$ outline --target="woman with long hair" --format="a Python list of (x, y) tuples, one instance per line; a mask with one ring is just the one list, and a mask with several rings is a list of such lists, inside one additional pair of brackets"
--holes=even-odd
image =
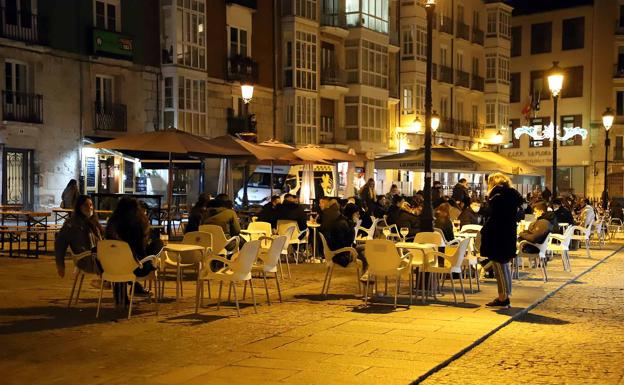
[(511, 180), (502, 173), (494, 173), (488, 177), (488, 205), (489, 215), (481, 231), (481, 238), (480, 255), (492, 261), (498, 288), (498, 297), (485, 305), (491, 307), (510, 307), (511, 275), (509, 263), (516, 255), (518, 209), (522, 206), (523, 198), (511, 185)]
[[(150, 223), (144, 209), (136, 199), (129, 197), (123, 197), (119, 201), (117, 206), (108, 221), (105, 234), (107, 239), (120, 240), (128, 243), (135, 259), (138, 261), (149, 255), (157, 254), (163, 247), (162, 241), (158, 239), (150, 241)], [(141, 267), (135, 269), (134, 274), (138, 277), (144, 277), (154, 270), (154, 266), (150, 263), (146, 263)], [(141, 285), (135, 284), (135, 294), (143, 295), (148, 294)]]
[(92, 258), (83, 258), (77, 263), (80, 269), (90, 273), (101, 273), (101, 269), (95, 257), (97, 242), (102, 239), (104, 232), (93, 209), (93, 203), (90, 197), (86, 195), (79, 195), (76, 200), (73, 213), (70, 218), (66, 220), (56, 237), (55, 244), (55, 255), (57, 270), (60, 277), (64, 277), (65, 273), (65, 258), (68, 247), (70, 247), (73, 254), (80, 254), (89, 251), (93, 253)]
[(72, 209), (76, 206), (77, 199), (80, 195), (78, 184), (77, 180), (71, 179), (65, 188), (62, 193), (61, 200), (61, 208)]

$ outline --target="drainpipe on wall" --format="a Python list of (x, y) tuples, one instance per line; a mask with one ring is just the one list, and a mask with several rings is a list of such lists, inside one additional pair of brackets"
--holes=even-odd
[(278, 37), (277, 24), (278, 0), (273, 0), (273, 21), (272, 19), (273, 26), (273, 41), (272, 45), (273, 51), (273, 122), (272, 139), (277, 140), (277, 83), (279, 74), (278, 67), (277, 39)]
[(82, 160), (83, 147), (84, 129), (84, 88), (83, 60), (79, 61), (79, 127), (78, 158), (77, 162), (78, 166), (78, 173), (80, 182), (79, 184), (81, 193), (85, 193), (84, 188), (84, 178)]

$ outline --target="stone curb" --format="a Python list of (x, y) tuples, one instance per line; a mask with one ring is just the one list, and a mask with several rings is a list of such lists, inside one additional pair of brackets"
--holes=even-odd
[(610, 254), (599, 260), (593, 265), (576, 276), (570, 279), (560, 286), (517, 313), (501, 324), (472, 343), (468, 346), (428, 371), (410, 384), (412, 385), (416, 385), (421, 383), (437, 372), (441, 370), (487, 340), (491, 336), (500, 330), (513, 322), (529, 313), (533, 309), (553, 296), (561, 290), (566, 287), (608, 260), (610, 258), (622, 250), (624, 246), (621, 246)]

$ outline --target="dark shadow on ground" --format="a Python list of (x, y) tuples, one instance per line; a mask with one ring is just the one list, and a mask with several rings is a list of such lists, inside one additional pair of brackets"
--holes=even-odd
[[(116, 309), (112, 303), (103, 303), (100, 312), (100, 319), (95, 318), (96, 310), (96, 306), (82, 307), (73, 307), (69, 309), (65, 307), (50, 306), (15, 308), (3, 308), (0, 314), (4, 317), (28, 317), (28, 319), (8, 320), (0, 322), (0, 335), (5, 335), (19, 333), (26, 333), (69, 328), (92, 324), (101, 323), (127, 318), (127, 309), (120, 308)], [(133, 306), (132, 315), (136, 316), (147, 313), (155, 313), (155, 308), (154, 304), (143, 304), (137, 305), (136, 302)]]
[(377, 301), (373, 303), (369, 302), (368, 306), (360, 305), (351, 308), (351, 311), (355, 313), (370, 314), (386, 314), (408, 310), (408, 306), (406, 304), (398, 303), (395, 310), (393, 303), (385, 303)]
[(229, 317), (216, 315), (196, 314), (194, 313), (192, 314), (188, 314), (166, 318), (166, 319), (158, 321), (160, 323), (172, 324), (188, 326), (197, 326), (216, 321), (220, 319), (230, 318)]
[(357, 299), (362, 299), (362, 295), (346, 294), (331, 294), (325, 295), (319, 294), (308, 294), (294, 295), (294, 298), (307, 300), (314, 301), (325, 301), (334, 300)]
[(537, 324), (562, 325), (569, 324), (570, 322), (562, 319), (530, 313), (529, 313), (516, 320), (516, 322), (532, 323)]

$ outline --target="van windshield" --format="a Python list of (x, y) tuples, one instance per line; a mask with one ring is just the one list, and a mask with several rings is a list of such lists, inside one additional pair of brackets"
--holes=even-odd
[[(253, 187), (270, 188), (270, 181), (271, 173), (259, 173), (253, 172), (248, 181), (248, 187)], [(283, 187), (286, 176), (285, 174), (273, 174), (274, 179), (273, 186), (274, 189), (282, 189)]]

